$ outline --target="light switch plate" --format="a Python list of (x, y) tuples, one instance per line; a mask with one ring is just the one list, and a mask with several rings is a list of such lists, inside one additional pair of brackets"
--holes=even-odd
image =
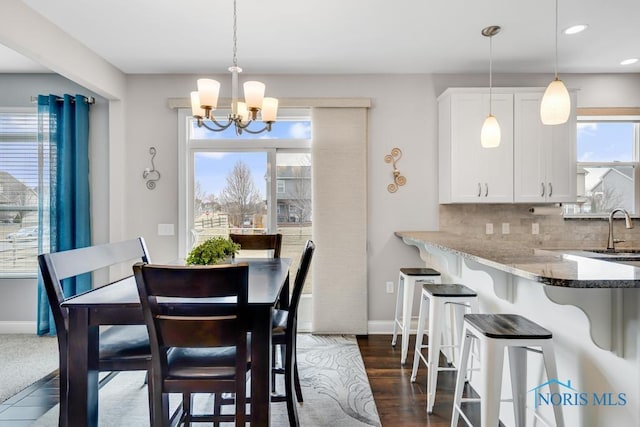
[(174, 234), (174, 224), (158, 224), (158, 235), (161, 236), (173, 236)]
[(485, 233), (488, 235), (493, 234), (493, 224), (491, 223), (486, 223)]
[(502, 223), (502, 234), (510, 234), (510, 223)]
[(531, 231), (533, 235), (535, 235), (539, 234), (539, 224), (537, 223), (532, 223), (532, 231)]

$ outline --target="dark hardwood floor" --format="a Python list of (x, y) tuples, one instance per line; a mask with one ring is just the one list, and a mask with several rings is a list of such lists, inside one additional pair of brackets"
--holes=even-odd
[[(391, 335), (371, 335), (358, 337), (358, 343), (380, 418), (383, 427), (404, 426), (434, 426), (439, 427), (450, 426), (454, 391), (455, 387), (455, 371), (439, 372), (435, 403), (432, 414), (428, 414), (426, 410), (426, 367), (421, 364), (415, 384), (410, 382), (415, 342), (415, 335), (411, 336), (409, 343), (409, 352), (405, 366), (400, 364), (401, 342), (400, 336), (395, 347), (391, 347)], [(474, 424), (479, 423), (479, 404), (464, 404), (465, 412)], [(462, 426), (466, 425), (461, 418), (458, 425)], [(465, 396), (473, 391), (465, 390)], [(442, 357), (441, 365), (445, 364)]]

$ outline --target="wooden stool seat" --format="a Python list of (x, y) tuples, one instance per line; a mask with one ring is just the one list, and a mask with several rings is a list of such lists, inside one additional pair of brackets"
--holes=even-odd
[(400, 271), (403, 274), (407, 276), (440, 276), (440, 273), (438, 271), (431, 268), (401, 268)]
[(439, 272), (431, 268), (400, 268), (397, 291), (396, 306), (394, 320), (392, 342), (392, 346), (396, 346), (398, 331), (402, 334), (401, 357), (401, 364), (405, 364), (409, 345), (410, 323), (413, 318), (412, 314), (414, 295), (414, 289), (417, 285), (425, 282), (436, 283), (441, 283), (441, 276)]
[(441, 284), (423, 283), (423, 290), (427, 292), (431, 295), (437, 297), (448, 297), (452, 298), (461, 297), (472, 297), (477, 296), (477, 293), (471, 289), (463, 285), (459, 284)]
[(474, 326), (479, 332), (488, 337), (498, 339), (549, 339), (553, 337), (551, 332), (526, 318), (520, 315), (512, 314), (470, 314), (465, 316), (465, 320)]

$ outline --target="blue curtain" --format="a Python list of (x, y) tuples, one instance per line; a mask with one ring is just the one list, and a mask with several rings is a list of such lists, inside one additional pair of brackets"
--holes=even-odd
[[(64, 95), (62, 98), (54, 95), (39, 95), (38, 100), (38, 132), (40, 164), (39, 201), (39, 253), (60, 251), (89, 246), (91, 242), (89, 180), (88, 134), (89, 130), (89, 104), (87, 98), (81, 95)], [(56, 330), (41, 276), (38, 280), (38, 305), (37, 334), (42, 335), (54, 335)], [(87, 274), (80, 277), (63, 280), (63, 290), (66, 297), (74, 295), (91, 289), (91, 275)]]

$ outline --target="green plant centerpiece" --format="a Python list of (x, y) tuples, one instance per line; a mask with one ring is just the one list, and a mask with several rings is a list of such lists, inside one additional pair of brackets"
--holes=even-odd
[(187, 265), (209, 265), (227, 263), (231, 260), (240, 249), (240, 245), (235, 243), (228, 238), (219, 236), (211, 238), (196, 246), (191, 250), (186, 259)]

